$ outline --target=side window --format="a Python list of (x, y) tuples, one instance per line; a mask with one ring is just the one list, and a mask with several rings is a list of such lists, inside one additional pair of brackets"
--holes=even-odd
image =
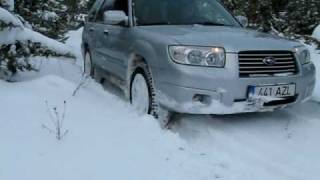
[(124, 11), (128, 16), (128, 0), (105, 0), (100, 9), (98, 12), (96, 20), (98, 22), (103, 22), (103, 20), (104, 12), (110, 10), (119, 10)]
[(91, 8), (88, 14), (88, 21), (92, 22), (95, 21), (95, 16), (96, 18), (97, 13), (102, 2), (102, 0), (96, 0), (92, 7)]

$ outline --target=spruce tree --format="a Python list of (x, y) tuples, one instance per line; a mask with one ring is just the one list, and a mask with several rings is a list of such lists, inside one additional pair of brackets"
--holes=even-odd
[(16, 0), (15, 6), (15, 12), (23, 17), (26, 21), (30, 23), (34, 30), (54, 39), (62, 39), (65, 32), (67, 31), (68, 21), (70, 17), (67, 13), (67, 7), (64, 3), (64, 0)]
[(285, 30), (283, 30), (287, 33), (289, 33), (304, 34), (302, 35), (308, 34), (310, 35), (318, 24), (320, 23), (320, 1), (318, 0), (293, 0), (288, 2), (287, 9), (286, 8), (287, 13), (286, 20), (287, 26)]
[(306, 35), (310, 35), (317, 25), (320, 24), (320, 0), (224, 0), (224, 2), (228, 8), (232, 10), (236, 15), (245, 15), (249, 20), (250, 27), (252, 27), (267, 32), (274, 31), (281, 32), (287, 35), (294, 34)]
[(96, 0), (65, 0), (64, 3), (67, 7), (67, 12), (70, 18), (68, 24), (70, 28), (79, 28), (84, 20), (84, 18), (88, 13), (89, 9), (91, 6), (95, 1)]
[(224, 2), (229, 9), (236, 15), (242, 15), (247, 17), (249, 21), (250, 26), (256, 28), (258, 28), (263, 31), (270, 31), (271, 24), (270, 21), (272, 18), (272, 3), (268, 0), (224, 0)]
[(0, 38), (0, 78), (9, 78), (13, 75), (20, 71), (28, 71), (35, 70), (32, 65), (30, 61), (33, 57), (38, 56), (55, 56), (74, 57), (73, 53), (65, 49), (62, 44), (45, 37), (44, 36), (29, 29), (25, 27), (18, 17), (10, 12), (3, 8), (9, 8), (1, 2), (0, 4), (0, 33), (3, 37)]

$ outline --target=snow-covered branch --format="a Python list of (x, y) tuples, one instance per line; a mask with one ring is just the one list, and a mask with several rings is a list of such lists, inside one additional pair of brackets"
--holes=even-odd
[(13, 74), (20, 70), (20, 71), (29, 70), (33, 70), (32, 66), (29, 63), (29, 58), (36, 56), (62, 56), (72, 58), (76, 57), (73, 52), (69, 47), (62, 43), (47, 37), (41, 34), (30, 29), (24, 27), (23, 23), (17, 17), (7, 10), (0, 7), (0, 71), (7, 73), (4, 74)]

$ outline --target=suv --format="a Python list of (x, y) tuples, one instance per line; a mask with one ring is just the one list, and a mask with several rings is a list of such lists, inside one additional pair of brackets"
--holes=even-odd
[(140, 112), (152, 114), (161, 120), (162, 124), (167, 125), (171, 113), (210, 114), (231, 114), (249, 112), (261, 112), (270, 111), (306, 100), (312, 94), (315, 84), (315, 67), (310, 60), (310, 52), (301, 43), (289, 40), (273, 35), (258, 32), (244, 28), (247, 19), (244, 17), (236, 18), (226, 10), (219, 0), (97, 0), (93, 6), (84, 27), (82, 48), (84, 57), (84, 70), (87, 75), (109, 80), (123, 89), (128, 99)]

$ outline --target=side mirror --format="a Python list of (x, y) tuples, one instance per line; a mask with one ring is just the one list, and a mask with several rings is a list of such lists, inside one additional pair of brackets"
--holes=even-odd
[(236, 18), (240, 23), (243, 27), (247, 27), (248, 25), (248, 18), (244, 16), (236, 16)]
[(121, 11), (112, 10), (104, 12), (104, 22), (105, 24), (114, 25), (123, 24), (121, 23), (125, 24), (128, 24), (128, 16), (124, 13), (126, 12)]

